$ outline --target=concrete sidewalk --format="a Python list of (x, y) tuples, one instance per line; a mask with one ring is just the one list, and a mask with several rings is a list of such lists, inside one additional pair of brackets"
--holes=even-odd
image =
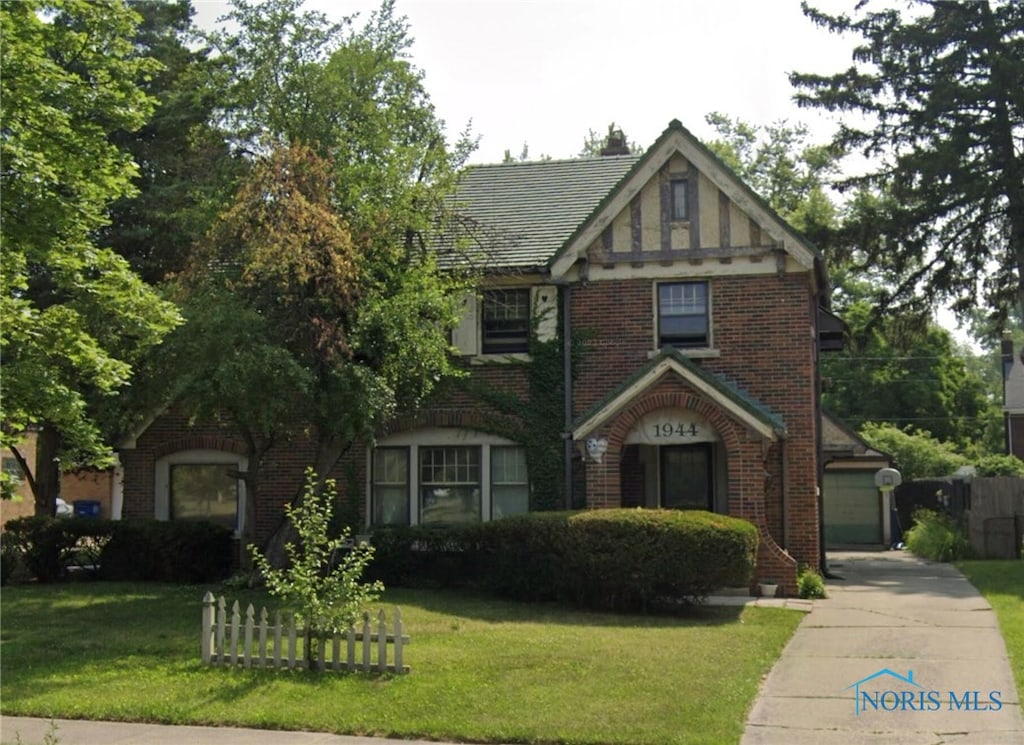
[(931, 563), (904, 552), (828, 553), (831, 571), (845, 579), (828, 581), (829, 599), (815, 602), (769, 675), (747, 721), (741, 745), (1019, 745), (1024, 741), (1020, 702), (995, 614), (981, 595), (950, 565)]
[(390, 745), (444, 745), (439, 743), (416, 740), (399, 740), (369, 737), (342, 736), (323, 733), (214, 727), (172, 726), (138, 723), (127, 723), (75, 720), (52, 720), (4, 716), (0, 721), (0, 744), (45, 745), (47, 736), (60, 745)]

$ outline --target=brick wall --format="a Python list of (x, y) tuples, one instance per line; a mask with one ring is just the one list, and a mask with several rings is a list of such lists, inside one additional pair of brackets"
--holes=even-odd
[[(815, 349), (813, 308), (807, 274), (768, 275), (715, 277), (709, 279), (712, 343), (720, 356), (698, 360), (706, 370), (729, 377), (750, 395), (782, 416), (789, 432), (784, 442), (773, 443), (764, 453), (760, 443), (739, 444), (728, 452), (730, 512), (758, 520), (770, 543), (784, 545), (799, 564), (818, 565), (817, 458), (815, 408)], [(586, 351), (576, 371), (578, 378), (574, 393), (574, 415), (582, 417), (646, 363), (656, 346), (654, 281), (648, 279), (594, 282), (574, 289), (572, 297), (573, 328), (589, 335)], [(587, 466), (588, 502), (593, 507), (618, 506), (620, 490), (619, 452), (611, 444), (602, 464)], [(773, 550), (765, 558), (766, 566), (776, 564), (779, 571), (790, 569), (792, 562)], [(780, 575), (779, 580), (792, 592), (792, 583)], [(784, 512), (788, 519), (787, 530), (783, 530)]]
[[(670, 382), (649, 396), (669, 396), (706, 415), (726, 443), (729, 512), (755, 521), (763, 535), (758, 573), (780, 580), (785, 592), (793, 592), (796, 562), (818, 566), (817, 472), (812, 303), (807, 275), (769, 275), (709, 278), (713, 345), (720, 355), (699, 361), (707, 370), (727, 376), (784, 419), (789, 433), (784, 441), (769, 443), (692, 392)], [(589, 334), (585, 351), (578, 367), (573, 399), (575, 417), (586, 413), (648, 362), (655, 345), (654, 281), (648, 279), (594, 282), (573, 288), (571, 309), (574, 329)], [(244, 454), (244, 443), (225, 429), (210, 425), (192, 425), (174, 411), (160, 417), (139, 439), (136, 448), (120, 453), (125, 472), (125, 518), (154, 516), (154, 464), (159, 458), (182, 449), (208, 448)], [(299, 436), (273, 447), (264, 460), (256, 516), (256, 540), (262, 540), (276, 527), (283, 507), (301, 486), (303, 470), (314, 461), (313, 446), (307, 438)], [(421, 412), (398, 417), (380, 430), (380, 435), (425, 426), (456, 427), (494, 431), (496, 421), (464, 383), (447, 384)], [(580, 471), (589, 507), (608, 507), (642, 502), (638, 478), (630, 478), (634, 490), (623, 494), (620, 461), (629, 424), (625, 419), (602, 464), (588, 463)], [(475, 384), (513, 392), (525, 401), (529, 387), (524, 369), (514, 365), (467, 365)], [(357, 490), (353, 497), (361, 515), (365, 508), (365, 447), (353, 446), (332, 474), (344, 496), (351, 483)], [(626, 472), (637, 477), (640, 464), (628, 461)], [(783, 543), (792, 558), (782, 552)]]

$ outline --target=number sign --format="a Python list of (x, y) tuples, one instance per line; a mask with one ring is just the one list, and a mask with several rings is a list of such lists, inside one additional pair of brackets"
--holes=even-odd
[(687, 444), (718, 441), (717, 434), (704, 418), (691, 411), (672, 409), (652, 412), (641, 419), (627, 437), (626, 444), (664, 445)]

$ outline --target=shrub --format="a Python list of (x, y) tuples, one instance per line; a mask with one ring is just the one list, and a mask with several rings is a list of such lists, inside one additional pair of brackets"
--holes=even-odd
[(1024, 476), (1024, 462), (1015, 456), (1007, 454), (990, 454), (979, 459), (975, 465), (977, 475), (983, 477), (1012, 476)]
[(101, 551), (108, 541), (116, 525), (113, 521), (89, 518), (60, 518), (45, 516), (27, 516), (10, 521), (6, 527), (6, 541), (31, 575), (41, 582), (57, 581), (67, 576), (68, 567), (93, 568), (98, 563)]
[(804, 566), (798, 573), (797, 583), (798, 595), (800, 598), (811, 599), (819, 599), (827, 597), (823, 578), (815, 571), (809, 567)]
[(972, 557), (973, 551), (969, 542), (951, 517), (945, 514), (922, 508), (913, 513), (914, 525), (905, 533), (905, 542), (908, 549), (917, 555), (934, 561), (949, 562)]
[(373, 531), (371, 541), (375, 549), (373, 559), (367, 567), (367, 576), (389, 585), (423, 588), (450, 587), (464, 587), (476, 585), (482, 571), (478, 561), (481, 525), (477, 524), (443, 526), (433, 525), (399, 526), (381, 526)]
[(313, 663), (317, 648), (310, 640), (324, 632), (340, 632), (352, 626), (363, 608), (375, 600), (384, 589), (380, 581), (365, 583), (361, 581), (361, 576), (374, 551), (373, 546), (363, 543), (349, 544), (349, 528), (343, 528), (339, 536), (332, 538), (327, 533), (332, 517), (332, 504), (336, 499), (335, 481), (327, 480), (322, 491), (318, 489), (313, 469), (307, 469), (304, 494), (299, 504), (286, 506), (285, 511), (297, 534), (298, 542), (288, 542), (284, 549), (289, 561), (287, 568), (273, 568), (267, 558), (254, 546), (249, 546), (256, 568), (266, 581), (267, 591), (285, 601), (287, 608), (298, 615), (304, 628), (306, 659), (310, 669), (316, 669)]
[(519, 600), (557, 600), (600, 609), (643, 609), (667, 603), (699, 600), (718, 587), (749, 584), (755, 562), (758, 539), (756, 528), (748, 522), (721, 515), (697, 511), (620, 509), (582, 512), (539, 512), (506, 518), (474, 526), (447, 528), (418, 526), (377, 530), (372, 537), (378, 552), (373, 575), (389, 577), (394, 584), (456, 586), (475, 585), (501, 596)]
[(159, 581), (189, 584), (214, 582), (226, 578), (232, 570), (232, 532), (226, 528), (205, 521), (115, 521), (111, 537), (100, 554), (100, 575), (103, 579), (141, 581)]
[(967, 463), (967, 459), (957, 452), (955, 445), (935, 439), (927, 431), (921, 430), (904, 431), (892, 424), (867, 422), (862, 427), (859, 433), (870, 446), (891, 455), (905, 482), (916, 479), (942, 477), (953, 474), (957, 469)]
[(758, 541), (757, 530), (750, 522), (702, 511), (619, 509), (579, 513), (569, 518), (569, 538), (565, 564), (568, 572), (570, 600), (588, 607), (614, 609), (641, 609), (667, 601), (700, 601), (716, 588), (749, 584), (755, 566)]
[(4, 534), (0, 539), (0, 586), (6, 585), (17, 569), (18, 563), (18, 551), (11, 541), (8, 535)]
[(571, 579), (567, 576), (566, 555), (569, 545), (569, 521), (574, 512), (535, 512), (500, 519), (481, 525), (479, 571), (481, 584), (484, 589), (506, 598), (528, 601), (539, 601), (565, 599)]

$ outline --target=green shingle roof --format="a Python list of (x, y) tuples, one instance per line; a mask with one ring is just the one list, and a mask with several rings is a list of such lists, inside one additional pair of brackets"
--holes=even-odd
[(457, 188), (455, 209), (460, 216), (460, 223), (470, 236), (470, 255), (482, 255), (485, 265), (513, 268), (541, 267), (548, 261), (637, 162), (641, 156), (630, 155), (475, 166), (468, 168), (461, 177)]

